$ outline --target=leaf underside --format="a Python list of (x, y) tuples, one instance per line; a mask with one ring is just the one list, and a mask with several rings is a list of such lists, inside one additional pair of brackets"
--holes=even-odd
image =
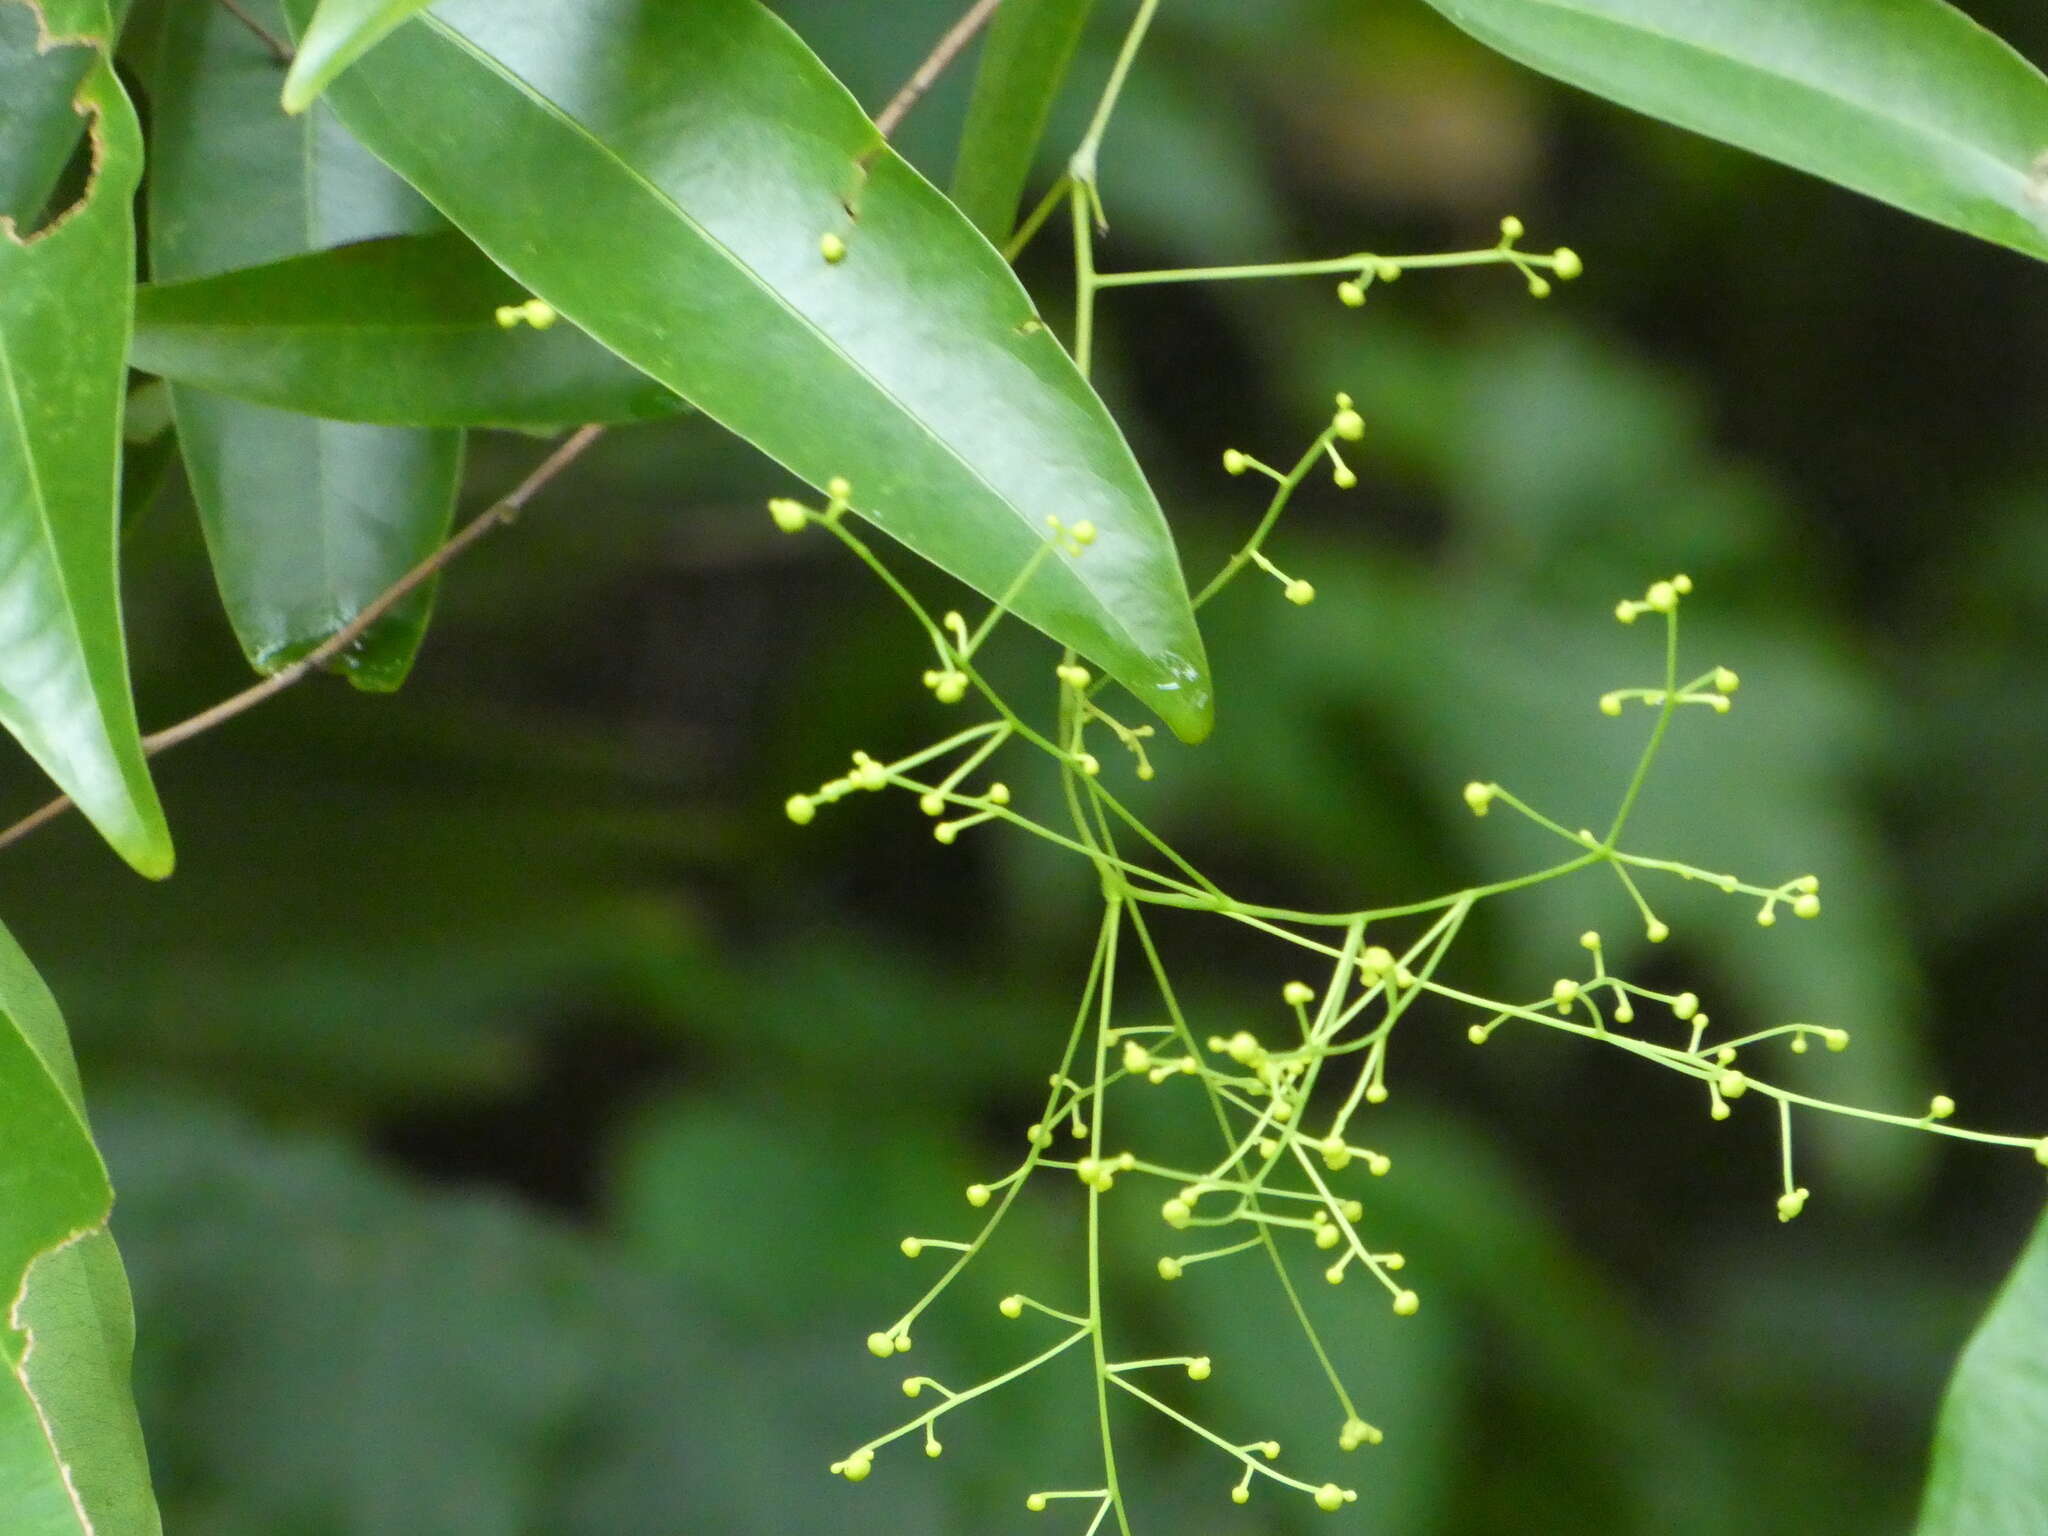
[(1439, 0), (1428, 2), (1473, 36), (1524, 64), (1638, 111), (1765, 155), (1942, 224), (2045, 260), (2048, 252), (2048, 79), (2009, 46), (1942, 0)]

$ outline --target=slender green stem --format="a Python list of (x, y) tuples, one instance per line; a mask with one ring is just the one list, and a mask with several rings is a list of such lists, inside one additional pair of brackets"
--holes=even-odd
[(1081, 142), (1071, 157), (1069, 175), (1075, 182), (1088, 189), (1091, 197), (1098, 177), (1099, 150), (1129, 74), (1158, 8), (1159, 0), (1140, 0), (1137, 13), (1117, 55), (1110, 76)]

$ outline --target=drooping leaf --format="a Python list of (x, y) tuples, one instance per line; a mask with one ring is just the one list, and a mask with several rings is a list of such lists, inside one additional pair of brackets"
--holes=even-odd
[(303, 113), (334, 78), (418, 10), (424, 9), (431, 0), (320, 0), (316, 11), (300, 39), (282, 90), (282, 105), (287, 114)]
[(1916, 1536), (2029, 1536), (2048, 1528), (2048, 1335), (2048, 1218), (2044, 1218), (1990, 1311), (1961, 1356), (1940, 1412), (1930, 1475)]
[[(168, 874), (173, 858), (169, 835), (145, 763), (129, 685), (115, 555), (120, 432), (134, 256), (133, 196), (143, 159), (139, 124), (106, 55), (111, 26), (104, 0), (47, 0), (41, 15), (49, 37), (93, 44), (75, 99), (92, 116), (98, 166), (81, 202), (38, 235), (24, 239), (10, 220), (0, 219), (0, 723), (4, 723), (130, 863), (152, 877)], [(0, 79), (18, 73), (24, 40), (12, 19), (0, 42)]]
[(654, 419), (683, 410), (681, 399), (564, 322), (543, 329), (498, 323), (497, 309), (521, 304), (529, 295), (458, 233), (446, 232), (369, 241), (209, 277), (139, 288), (133, 366), (182, 384), (199, 386), (253, 403), (345, 421), (398, 425), (499, 427), (543, 431), (590, 422), (616, 423)]
[(6, 1126), (6, 1157), (0, 1160), (0, 1296), (9, 1308), (0, 1318), (0, 1353), (8, 1372), (0, 1381), (0, 1527), (13, 1536), (154, 1536), (159, 1529), (140, 1432), (128, 1387), (134, 1323), (124, 1276), (106, 1227), (113, 1194), (85, 1118), (68, 1040), (53, 1000), (10, 935), (0, 926), (0, 1123)]
[[(396, 32), (332, 86), (328, 98), (359, 138), (429, 197), (516, 279), (611, 348), (816, 485), (845, 476), (856, 511), (986, 594), (1001, 595), (1046, 538), (1046, 518), (1093, 522), (1100, 536), (1084, 556), (1051, 558), (1014, 603), (1021, 616), (1092, 658), (1187, 737), (1205, 734), (1212, 714), (1205, 660), (1165, 521), (1119, 432), (1002, 262), (949, 203), (887, 147), (854, 102), (792, 34), (754, 0), (705, 0), (685, 7), (640, 0), (598, 0), (568, 8), (540, 0), (453, 0)], [(310, 20), (312, 0), (288, 0), (295, 24)]]
[(1475, 37), (1524, 64), (1636, 110), (1776, 159), (1940, 223), (2048, 260), (2048, 79), (2005, 43), (1943, 0), (1534, 0), (1428, 0), (1436, 9)]
[(957, 206), (995, 243), (1007, 239), (1055, 97), (1071, 63), (1092, 6), (1092, 0), (1006, 0), (991, 22), (953, 172), (950, 195)]
[[(178, 386), (172, 391), (181, 449), (227, 612), (246, 655), (257, 670), (274, 671), (327, 639), (442, 541), (452, 514), (463, 447), (460, 433), (332, 422)], [(434, 223), (431, 211), (364, 152), (323, 108), (294, 121), (279, 114), (275, 99), (278, 65), (260, 40), (221, 6), (161, 6), (143, 54), (154, 106), (150, 242), (153, 275), (173, 281), (263, 264), (340, 243), (420, 229)], [(432, 591), (424, 589), (375, 625), (340, 666), (361, 688), (395, 689), (408, 671), (431, 609)], [(262, 24), (283, 29), (275, 0), (246, 0)]]

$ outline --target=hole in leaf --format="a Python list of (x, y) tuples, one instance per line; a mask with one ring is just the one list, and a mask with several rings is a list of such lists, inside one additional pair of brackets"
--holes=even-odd
[(0, 0), (0, 155), (0, 229), (17, 240), (30, 239), (52, 227), (85, 199), (92, 180), (93, 154), (88, 116), (74, 106), (74, 97), (95, 57), (90, 46), (67, 44), (40, 49), (41, 21), (34, 7), (19, 0)]

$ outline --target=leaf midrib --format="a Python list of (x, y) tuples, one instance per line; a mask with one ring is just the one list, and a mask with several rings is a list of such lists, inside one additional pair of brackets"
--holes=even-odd
[[(572, 133), (599, 151), (631, 181), (668, 210), (701, 241), (880, 395), (966, 472), (999, 505), (1011, 512), (1029, 533), (1036, 531), (1029, 514), (997, 489), (961, 452), (833, 338), (787, 299), (726, 244), (713, 235), (664, 190), (524, 78), (430, 10), (414, 18), (501, 79)], [(1082, 583), (1102, 619), (1121, 637), (1132, 654), (1153, 662), (1151, 650), (1140, 644), (1121, 616)]]

